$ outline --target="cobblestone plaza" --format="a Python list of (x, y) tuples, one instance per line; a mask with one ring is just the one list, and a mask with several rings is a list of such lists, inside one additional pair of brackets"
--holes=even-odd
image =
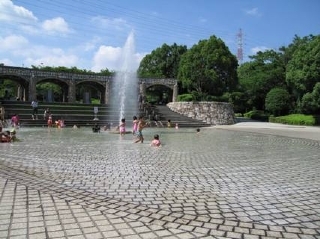
[[(143, 144), (134, 144), (132, 134), (122, 136), (107, 132), (93, 134), (90, 128), (73, 129), (21, 128), (18, 132), (19, 142), (0, 144), (0, 238), (86, 238), (133, 238), (149, 239), (154, 238), (228, 238), (254, 239), (263, 238), (320, 238), (320, 128), (312, 128), (308, 131), (301, 127), (284, 129), (280, 128), (248, 127), (219, 126), (208, 128), (202, 128), (198, 135), (195, 129), (146, 128), (144, 132), (145, 140)], [(150, 141), (155, 133), (159, 133), (163, 146), (159, 148), (149, 147)]]

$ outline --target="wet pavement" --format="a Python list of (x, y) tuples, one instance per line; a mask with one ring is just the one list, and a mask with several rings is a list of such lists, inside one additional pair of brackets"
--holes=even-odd
[[(208, 128), (202, 128), (198, 135), (194, 129), (145, 128), (145, 143), (134, 144), (132, 134), (122, 136), (107, 132), (98, 134), (92, 133), (90, 128), (73, 129), (21, 128), (18, 132), (19, 142), (0, 144), (0, 238), (143, 238), (240, 238), (244, 239), (267, 238), (320, 238), (320, 128), (304, 127), (293, 127), (269, 124), (239, 124), (232, 126), (219, 126)], [(149, 147), (154, 133), (158, 133), (163, 144), (160, 148)]]

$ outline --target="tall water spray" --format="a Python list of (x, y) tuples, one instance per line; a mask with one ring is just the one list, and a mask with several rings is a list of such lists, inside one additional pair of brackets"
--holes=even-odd
[(118, 113), (118, 119), (110, 119), (110, 121), (116, 121), (120, 122), (121, 118), (126, 118), (127, 125), (132, 122), (132, 117), (137, 114), (138, 110), (138, 81), (136, 72), (137, 70), (136, 64), (133, 63), (136, 62), (134, 52), (135, 54), (135, 48), (134, 35), (132, 31), (128, 37), (123, 48), (121, 58), (121, 66), (120, 70), (116, 72), (116, 75), (114, 79), (111, 83), (111, 98), (110, 100), (113, 112)]

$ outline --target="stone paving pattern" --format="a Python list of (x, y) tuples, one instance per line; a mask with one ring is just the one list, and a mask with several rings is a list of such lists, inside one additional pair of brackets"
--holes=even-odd
[[(320, 130), (307, 132), (300, 129), (283, 130), (262, 128), (258, 129), (225, 126), (202, 129), (199, 135), (194, 129), (147, 128), (144, 133), (146, 139), (143, 144), (134, 144), (132, 135), (128, 134), (122, 137), (116, 134), (105, 132), (98, 134), (91, 133), (90, 128), (72, 129), (22, 128), (17, 132), (21, 141), (7, 144), (0, 144), (0, 238), (131, 238), (182, 238), (239, 238), (243, 239), (268, 238), (320, 238)], [(163, 144), (162, 148), (151, 148), (149, 144), (154, 133), (159, 133)]]

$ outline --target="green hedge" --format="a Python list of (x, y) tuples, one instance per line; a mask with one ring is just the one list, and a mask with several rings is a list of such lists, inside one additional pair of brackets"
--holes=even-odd
[(263, 121), (267, 122), (269, 117), (269, 115), (265, 114), (264, 111), (258, 110), (251, 110), (253, 111), (246, 112), (244, 115), (244, 117), (249, 118), (255, 120)]
[(301, 125), (312, 126), (316, 125), (316, 121), (315, 117), (311, 115), (296, 114), (293, 114), (289, 115), (276, 117), (270, 116), (269, 118), (269, 122), (286, 124), (293, 125)]
[(178, 95), (177, 100), (177, 101), (188, 102), (193, 101), (193, 97), (192, 94), (181, 94), (183, 95)]

